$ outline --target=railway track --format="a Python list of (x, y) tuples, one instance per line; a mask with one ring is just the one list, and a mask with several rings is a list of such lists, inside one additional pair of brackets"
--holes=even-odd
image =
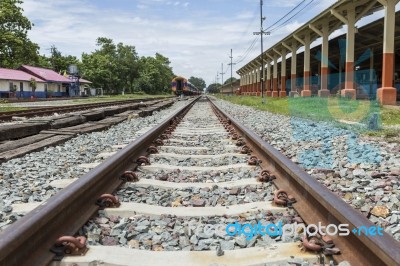
[[(203, 99), (192, 102), (178, 110), (158, 125), (119, 151), (101, 155), (109, 159), (100, 164), (82, 165), (93, 170), (77, 180), (63, 180), (57, 185), (64, 189), (44, 203), (20, 206), (20, 211), (28, 213), (0, 234), (0, 265), (46, 265), (56, 258), (63, 260), (53, 265), (87, 265), (97, 263), (104, 265), (253, 265), (291, 262), (299, 265), (304, 262), (321, 263), (348, 261), (353, 265), (396, 265), (400, 263), (398, 242), (383, 232), (383, 236), (359, 235), (322, 237), (300, 236), (293, 233), (284, 235), (274, 234), (279, 227), (270, 227), (269, 234), (251, 234), (247, 231), (238, 230), (238, 225), (257, 225), (261, 222), (291, 226), (298, 224), (348, 224), (350, 229), (374, 225), (289, 160), (231, 117), (223, 113), (215, 106)], [(63, 256), (72, 253), (79, 256)]]
[(51, 115), (55, 113), (65, 113), (85, 110), (103, 107), (119, 105), (134, 103), (145, 101), (157, 100), (157, 98), (150, 98), (148, 99), (136, 99), (116, 101), (95, 103), (79, 104), (64, 106), (39, 107), (35, 107), (31, 109), (27, 110), (23, 110), (8, 112), (0, 112), (0, 121), (11, 121), (13, 117), (24, 117), (28, 118), (31, 117)]

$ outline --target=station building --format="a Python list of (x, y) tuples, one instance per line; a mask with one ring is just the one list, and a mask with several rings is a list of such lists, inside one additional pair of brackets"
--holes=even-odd
[[(263, 58), (264, 70), (264, 90), (267, 96), (274, 97), (299, 96), (306, 97), (312, 96), (327, 97), (331, 95), (339, 95), (355, 99), (377, 99), (381, 104), (395, 105), (400, 96), (400, 28), (394, 21), (400, 21), (400, 12), (395, 12), (395, 8), (399, 0), (339, 0), (334, 4), (286, 37), (263, 52), (263, 57), (259, 56), (249, 62), (237, 71), (241, 78), (240, 85), (240, 95), (261, 95), (261, 58)], [(359, 28), (355, 26), (360, 19), (383, 9), (385, 17)], [(330, 34), (344, 26), (348, 29), (346, 33), (337, 37), (329, 39)], [(311, 44), (318, 39), (322, 43), (312, 48)], [(302, 52), (297, 51), (301, 48)]]
[(30, 66), (26, 65), (22, 65), (17, 69), (12, 69), (0, 68), (0, 98), (29, 98), (33, 96), (38, 98), (59, 97), (77, 96), (81, 94), (81, 89), (79, 85), (87, 85), (92, 82), (83, 79), (79, 79), (79, 83), (77, 87), (75, 80), (61, 75), (50, 69)]

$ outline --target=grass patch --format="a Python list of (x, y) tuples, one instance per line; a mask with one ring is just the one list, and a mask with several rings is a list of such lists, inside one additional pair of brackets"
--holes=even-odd
[[(400, 130), (390, 127), (400, 125), (400, 109), (391, 107), (381, 107), (376, 101), (360, 100), (350, 100), (345, 98), (333, 97), (328, 98), (312, 97), (305, 98), (301, 97), (293, 98), (288, 97), (284, 98), (267, 98), (267, 103), (263, 106), (261, 97), (249, 96), (218, 96), (216, 96), (233, 103), (253, 107), (259, 110), (268, 111), (272, 113), (304, 118), (316, 121), (326, 121), (331, 122), (340, 127), (354, 130), (370, 136), (379, 137), (396, 140), (400, 138)], [(384, 128), (376, 131), (369, 131), (364, 127), (360, 127), (359, 124), (367, 125), (373, 114), (378, 114), (378, 124)]]
[(169, 97), (173, 95), (169, 94), (150, 95), (146, 94), (126, 94), (124, 95), (108, 95), (97, 97), (92, 97), (84, 99), (77, 99), (72, 101), (75, 103), (88, 103), (103, 102), (116, 101), (134, 99), (143, 99), (152, 98)]
[(245, 96), (222, 96), (221, 98), (236, 104), (250, 106), (260, 110), (268, 111), (273, 113), (305, 118), (320, 121), (335, 121), (344, 120), (352, 122), (362, 122), (369, 117), (372, 112), (379, 112), (380, 108), (376, 103), (368, 101), (352, 100), (341, 98), (332, 97), (330, 98), (310, 97), (306, 98), (301, 97), (293, 98), (288, 97), (284, 98), (267, 98), (267, 102), (264, 106), (261, 102), (261, 97)]
[(382, 112), (382, 121), (383, 125), (387, 125), (389, 126), (396, 125), (400, 125), (400, 108), (395, 109), (393, 108), (387, 107), (383, 107)]
[(221, 98), (230, 102), (241, 105), (250, 106), (260, 110), (273, 112), (273, 113), (289, 115), (288, 107), (288, 103), (287, 99), (273, 98), (268, 98), (267, 100), (267, 104), (262, 104), (261, 99), (260, 97), (242, 96), (222, 96)]
[(27, 110), (30, 108), (18, 107), (10, 107), (12, 106), (8, 107), (8, 106), (6, 107), (0, 107), (0, 112), (11, 112), (18, 111)]

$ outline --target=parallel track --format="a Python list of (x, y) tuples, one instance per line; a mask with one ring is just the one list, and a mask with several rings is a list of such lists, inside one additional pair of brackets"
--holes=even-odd
[[(167, 143), (169, 138), (184, 137), (175, 143), (186, 142), (190, 147), (182, 150), (196, 150), (190, 144), (190, 138), (199, 140), (206, 135), (197, 134), (186, 127), (194, 127), (184, 118), (186, 125), (176, 127), (177, 117), (183, 117), (196, 102), (193, 102), (175, 112), (158, 125), (79, 179), (72, 183), (56, 195), (27, 214), (0, 234), (0, 265), (47, 265), (55, 256), (50, 250), (58, 237), (65, 235), (75, 236), (84, 224), (100, 209), (95, 203), (103, 193), (115, 193), (120, 187), (124, 188), (135, 185), (120, 178), (129, 170), (144, 170), (158, 164), (142, 166), (145, 161), (136, 161), (141, 155), (149, 156), (148, 147), (156, 143), (161, 144), (160, 137)], [(267, 169), (277, 177), (273, 182), (279, 189), (285, 189), (296, 198), (297, 202), (293, 204), (295, 210), (307, 224), (349, 224), (350, 228), (362, 226), (373, 226), (371, 222), (356, 211), (264, 141), (233, 118), (221, 111), (217, 106), (213, 105), (213, 109), (230, 132), (242, 137), (245, 145), (252, 150), (251, 154), (256, 156), (263, 161), (254, 169), (258, 172), (262, 169)], [(391, 237), (385, 233), (380, 237), (362, 236), (332, 237), (336, 246), (343, 252), (333, 258), (338, 261), (347, 260), (353, 265), (400, 265), (399, 244)], [(268, 254), (278, 255), (279, 251), (248, 249), (247, 254), (237, 255), (236, 250), (225, 252), (225, 256), (217, 256), (215, 252), (193, 251), (162, 252), (135, 250), (131, 251), (130, 261), (138, 265), (151, 265), (151, 263), (176, 259), (168, 262), (175, 265), (187, 263), (200, 265), (204, 263), (241, 264), (264, 263), (272, 259)], [(188, 216), (202, 215), (203, 207), (197, 207), (198, 211), (183, 206), (170, 209), (173, 218), (186, 208)], [(155, 213), (155, 206), (134, 205), (139, 213)], [(138, 184), (145, 183), (150, 187), (160, 186), (160, 181), (141, 180)], [(63, 263), (85, 261), (84, 257), (66, 257)], [(308, 257), (306, 253), (300, 254), (298, 250), (290, 250), (289, 255)], [(270, 189), (273, 183), (256, 185), (256, 188)], [(119, 213), (123, 216), (123, 211), (116, 209), (107, 209), (102, 212)], [(228, 216), (242, 207), (238, 205), (229, 209)], [(162, 186), (169, 186), (172, 190), (178, 187), (166, 181)], [(149, 155), (152, 163), (157, 162), (158, 155)], [(254, 183), (254, 178), (250, 180), (238, 180), (244, 184)], [(190, 183), (194, 186), (205, 187), (207, 183), (202, 184)], [(108, 252), (104, 249), (95, 246), (92, 248)], [(271, 205), (270, 209), (277, 208), (278, 213), (280, 207)], [(152, 261), (142, 256), (155, 257)], [(169, 149), (160, 145), (159, 150)], [(127, 204), (123, 203), (120, 208), (124, 209)], [(216, 129), (213, 134), (217, 137), (218, 133)], [(179, 157), (179, 155), (169, 155), (169, 157)], [(199, 128), (206, 128), (206, 125), (200, 125)], [(309, 257), (318, 257), (312, 253)], [(196, 157), (201, 162), (201, 156)], [(181, 166), (181, 171), (187, 169)], [(202, 109), (205, 115), (209, 115)], [(213, 147), (218, 150), (218, 146)]]
[(116, 101), (94, 103), (80, 104), (64, 106), (39, 107), (31, 108), (33, 109), (15, 111), (9, 112), (0, 112), (0, 121), (11, 121), (13, 117), (17, 116), (20, 117), (27, 117), (27, 118), (31, 117), (51, 115), (55, 113), (64, 113), (84, 110), (102, 107), (120, 105), (145, 101), (157, 100), (159, 98), (149, 98), (147, 99), (136, 99)]

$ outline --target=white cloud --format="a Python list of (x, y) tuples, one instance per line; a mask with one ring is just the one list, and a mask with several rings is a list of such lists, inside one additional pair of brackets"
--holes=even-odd
[[(243, 22), (229, 21), (223, 18), (211, 18), (203, 20), (189, 20), (185, 17), (169, 20), (158, 17), (149, 18), (139, 12), (112, 10), (102, 10), (85, 2), (80, 2), (81, 6), (78, 10), (73, 3), (66, 5), (59, 1), (46, 0), (39, 2), (32, 0), (26, 0), (23, 6), (25, 13), (31, 21), (35, 21), (36, 25), (29, 33), (31, 39), (40, 45), (42, 53), (49, 54), (49, 49), (53, 44), (64, 54), (71, 54), (80, 58), (82, 52), (89, 53), (96, 49), (95, 40), (102, 36), (113, 39), (115, 43), (122, 42), (130, 45), (134, 45), (141, 56), (152, 56), (158, 51), (169, 58), (175, 73), (181, 75), (202, 77), (209, 83), (213, 81), (215, 69), (220, 69), (221, 62), (227, 62), (231, 44), (244, 44), (248, 40), (240, 40), (240, 30), (244, 28)], [(190, 4), (176, 1), (172, 3), (182, 6)], [(223, 25), (222, 28), (215, 25)]]
[[(95, 42), (98, 37), (107, 37), (113, 39), (115, 43), (121, 42), (135, 46), (140, 56), (152, 56), (158, 52), (169, 58), (175, 73), (186, 77), (195, 76), (204, 78), (208, 84), (214, 81), (216, 74), (221, 71), (221, 62), (226, 70), (231, 48), (233, 49), (234, 62), (240, 61), (239, 56), (247, 56), (242, 62), (234, 66), (234, 77), (236, 70), (260, 54), (259, 37), (251, 50), (246, 52), (255, 37), (251, 32), (259, 30), (259, 20), (257, 6), (258, 0), (245, 0), (250, 8), (239, 13), (230, 14), (221, 12), (218, 16), (210, 15), (210, 9), (200, 9), (192, 10), (192, 6), (189, 1), (145, 0), (138, 1), (129, 8), (121, 9), (114, 8), (102, 9), (97, 7), (88, 0), (55, 1), (51, 0), (25, 0), (23, 6), (25, 15), (36, 24), (29, 33), (30, 38), (41, 46), (41, 53), (49, 54), (49, 49), (53, 44), (64, 54), (71, 54), (80, 58), (82, 52), (89, 53), (96, 49)], [(271, 35), (264, 38), (264, 49), (268, 48), (298, 28), (315, 13), (308, 12), (309, 18), (298, 17)], [(190, 10), (182, 17), (182, 10)], [(290, 4), (288, 0), (283, 0), (283, 4)], [(266, 5), (273, 1), (264, 1)], [(333, 0), (325, 0), (331, 4)]]

